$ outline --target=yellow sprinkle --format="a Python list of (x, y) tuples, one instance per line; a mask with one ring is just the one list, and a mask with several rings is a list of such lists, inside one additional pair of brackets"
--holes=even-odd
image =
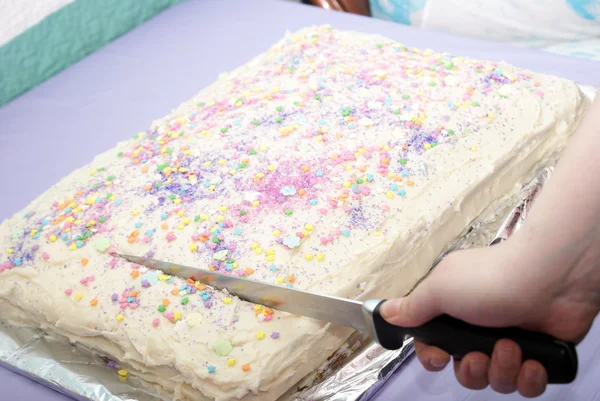
[(218, 221), (216, 222), (222, 222), (226, 219), (225, 218), (224, 216), (217, 216), (216, 220)]
[(252, 243), (251, 245), (251, 249), (254, 250), (258, 248), (258, 244), (256, 243)]
[(344, 168), (348, 171), (350, 171), (354, 168), (350, 165), (348, 165)]
[(275, 249), (271, 248), (270, 248), (266, 250), (266, 254), (269, 255), (274, 255), (275, 253)]
[(304, 257), (305, 259), (311, 261), (309, 260), (313, 260), (313, 255), (311, 254), (305, 254)]
[(496, 116), (492, 113), (488, 113), (487, 117), (491, 119), (492, 119)]
[(192, 243), (189, 245), (189, 249), (193, 252), (195, 252), (198, 248), (197, 244), (196, 243)]
[(431, 149), (431, 144), (427, 143), (426, 142), (423, 146), (425, 150), (427, 150)]
[(117, 372), (119, 376), (123, 377), (127, 377), (128, 373), (128, 371), (126, 370), (120, 370)]
[(222, 165), (226, 164), (227, 161), (224, 159), (220, 159), (218, 162), (218, 164)]
[(77, 301), (81, 301), (82, 297), (83, 299), (83, 294), (79, 293), (77, 294), (76, 294), (75, 298)]
[(303, 227), (308, 231), (312, 231), (314, 228), (315, 227), (311, 224), (307, 224)]
[(182, 224), (180, 224), (176, 227), (180, 230), (183, 230), (184, 229), (184, 225)]
[(204, 168), (205, 167), (208, 167), (212, 165), (212, 162), (211, 161), (207, 161), (203, 163)]
[(238, 268), (239, 266), (240, 265), (236, 262), (235, 262), (232, 264), (233, 268)]
[(278, 230), (274, 230), (272, 233), (273, 236), (277, 237), (281, 235), (281, 232)]
[(235, 358), (231, 358), (227, 360), (227, 363), (229, 367), (233, 367), (236, 363), (236, 359)]
[(77, 249), (76, 244), (71, 244), (69, 247), (69, 249), (73, 251)]
[(177, 214), (180, 218), (181, 217), (184, 215), (184, 211), (182, 210), (181, 210), (177, 212)]
[(310, 232), (306, 230), (302, 230), (302, 233), (304, 237), (305, 237), (309, 236)]
[(50, 236), (49, 240), (52, 242), (55, 242), (57, 240), (57, 236), (55, 235), (51, 235), (53, 236)]
[(324, 260), (325, 256), (326, 255), (322, 253), (318, 253), (320, 254), (317, 254), (317, 260), (321, 261)]
[(124, 316), (120, 314), (118, 316), (117, 314), (116, 320), (120, 322), (122, 322), (124, 320)]
[(351, 187), (351, 183), (346, 181), (346, 182), (343, 183), (343, 185), (345, 188), (349, 188)]
[(392, 199), (394, 195), (393, 192), (389, 191), (387, 193), (386, 191), (386, 196), (391, 199)]
[(223, 303), (227, 304), (231, 304), (232, 300), (232, 298), (226, 297), (227, 298), (223, 298)]
[(176, 198), (173, 202), (176, 204), (179, 204), (183, 201), (179, 198)]
[(259, 340), (261, 340), (265, 338), (265, 333), (261, 331), (260, 330), (257, 334), (256, 332), (256, 338)]
[(378, 231), (379, 232), (375, 232), (375, 235), (378, 236), (383, 236), (383, 233)]
[(253, 201), (252, 204), (253, 207), (257, 207), (260, 203), (257, 199), (256, 201)]
[(271, 262), (273, 262), (275, 260), (275, 256), (273, 255), (269, 255), (266, 257), (266, 261)]
[(277, 277), (276, 282), (279, 284), (283, 284), (284, 282), (284, 278), (282, 277)]
[(201, 214), (200, 217), (202, 220), (208, 220), (209, 218), (209, 216), (205, 214)]
[(256, 255), (258, 255), (262, 254), (262, 248), (259, 247), (254, 250), (254, 251)]
[(191, 221), (191, 219), (187, 217), (183, 219), (182, 222), (184, 225), (188, 225)]
[(8, 249), (7, 252), (7, 254), (10, 255), (15, 251), (11, 248), (12, 249)]
[(276, 170), (276, 167), (272, 165), (268, 165), (267, 168), (267, 170), (271, 171), (271, 172)]
[(261, 145), (259, 149), (260, 151), (264, 152), (268, 150), (268, 146), (264, 145)]
[(254, 305), (253, 309), (256, 311), (259, 311), (263, 309), (264, 308), (260, 305)]
[(478, 148), (474, 146), (469, 149), (473, 152), (475, 152), (479, 149)]
[(395, 173), (390, 171), (390, 172), (387, 173), (387, 177), (389, 178), (393, 178), (397, 175)]
[(140, 214), (140, 211), (136, 209), (132, 211), (132, 213), (135, 217), (136, 216)]
[(180, 320), (182, 316), (181, 312), (177, 311), (176, 311), (173, 316), (173, 319), (176, 321)]

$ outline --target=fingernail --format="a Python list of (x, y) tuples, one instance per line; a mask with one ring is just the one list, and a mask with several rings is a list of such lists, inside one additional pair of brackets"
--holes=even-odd
[(532, 383), (536, 383), (536, 384), (540, 382), (540, 373), (538, 369), (535, 369), (531, 367), (527, 366), (525, 369), (525, 374), (524, 372), (525, 380), (528, 382)]
[(432, 359), (429, 361), (432, 366), (436, 368), (441, 368), (447, 365), (447, 361), (435, 359)]
[(469, 372), (472, 377), (477, 378), (481, 378), (487, 375), (487, 365), (485, 362), (477, 361), (469, 361)]
[(512, 346), (503, 346), (499, 347), (497, 355), (498, 362), (501, 366), (506, 368), (511, 367), (514, 365), (514, 359), (515, 353)]
[(400, 307), (402, 300), (400, 299), (394, 299), (392, 300), (386, 301), (380, 308), (380, 312), (381, 316), (385, 319), (387, 319), (396, 315)]

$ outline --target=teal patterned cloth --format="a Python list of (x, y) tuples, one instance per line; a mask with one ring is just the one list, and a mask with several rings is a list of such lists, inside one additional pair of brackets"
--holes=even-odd
[(6, 103), (61, 71), (120, 36), (136, 27), (167, 8), (185, 0), (75, 0), (51, 14), (0, 47), (0, 106)]
[(370, 0), (372, 15), (376, 18), (462, 35), (532, 47), (563, 55), (590, 59), (600, 61), (600, 0), (439, 0)]

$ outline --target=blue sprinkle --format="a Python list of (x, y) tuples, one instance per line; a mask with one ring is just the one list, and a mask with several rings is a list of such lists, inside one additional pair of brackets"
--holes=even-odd
[(407, 193), (406, 192), (404, 189), (400, 189), (397, 193), (398, 195), (403, 196)]
[(95, 203), (97, 203), (97, 204), (102, 202), (102, 199), (100, 198), (96, 198)]
[(181, 291), (185, 291), (187, 287), (187, 285), (183, 285), (178, 289)]
[(45, 219), (44, 219), (42, 223), (43, 226), (47, 225), (51, 222), (49, 220)]
[(235, 125), (239, 126), (241, 123), (241, 121), (239, 120), (235, 120), (234, 123)]
[(352, 129), (356, 127), (356, 125), (354, 123), (350, 123), (348, 126), (348, 128)]
[(320, 177), (324, 175), (325, 174), (321, 171), (318, 171), (314, 174), (319, 177)]
[(136, 228), (140, 228), (142, 226), (142, 222), (137, 222), (135, 225)]
[(495, 70), (494, 73), (495, 75), (500, 76), (503, 74), (502, 70)]
[(15, 258), (13, 262), (14, 265), (17, 266), (21, 266), (22, 264), (22, 259), (20, 258)]
[(286, 287), (291, 288), (293, 288), (293, 285), (291, 283), (287, 283), (286, 286)]
[(132, 303), (135, 299), (134, 297), (128, 297), (127, 301), (128, 303)]
[(80, 248), (85, 244), (81, 241), (76, 241), (76, 244), (77, 248)]
[(219, 236), (220, 234), (220, 230), (217, 229), (212, 232), (213, 236)]
[(241, 235), (243, 231), (241, 228), (238, 228), (234, 231), (235, 235)]
[(65, 214), (72, 212), (70, 211), (72, 211), (72, 208), (68, 207), (64, 210)]
[(115, 206), (116, 204), (117, 206), (121, 204), (122, 202), (122, 200), (121, 199), (117, 199), (115, 202)]
[(373, 174), (367, 174), (367, 181), (370, 182), (374, 180), (374, 178)]
[(409, 171), (407, 170), (402, 170), (401, 172), (402, 176), (409, 176)]
[(154, 233), (154, 230), (152, 229), (150, 230), (149, 230), (144, 234), (148, 237), (152, 237)]
[(321, 125), (325, 125), (326, 123), (326, 121), (322, 119), (320, 120), (319, 121), (320, 126)]
[(398, 188), (397, 184), (393, 183), (390, 185), (390, 189), (393, 191), (399, 190), (398, 189)]
[(275, 264), (273, 264), (270, 266), (270, 270), (273, 271), (277, 271), (277, 268)]
[(346, 237), (349, 237), (350, 235), (350, 231), (348, 230), (342, 230), (342, 235)]
[(216, 367), (212, 365), (209, 365), (208, 367), (208, 371), (210, 374), (215, 373), (216, 369)]
[(160, 216), (161, 220), (164, 220), (168, 218), (168, 214), (166, 213), (162, 213)]
[(39, 232), (35, 234), (33, 238), (36, 239), (38, 239), (40, 237), (41, 233), (40, 234)]
[(68, 238), (68, 233), (67, 235), (66, 233), (62, 235), (61, 238), (63, 240), (67, 240)]
[(206, 188), (210, 187), (210, 183), (208, 181), (204, 181), (206, 182), (203, 182), (203, 186)]
[(318, 200), (316, 199), (310, 199), (309, 202), (311, 205), (316, 205), (318, 202)]
[(166, 283), (172, 283), (174, 280), (173, 276), (172, 278), (171, 276), (167, 281), (166, 279)]
[(232, 271), (233, 269), (233, 264), (226, 264), (226, 270), (228, 271)]
[(203, 300), (206, 301), (210, 299), (211, 295), (208, 291), (204, 290), (200, 292), (200, 295)]

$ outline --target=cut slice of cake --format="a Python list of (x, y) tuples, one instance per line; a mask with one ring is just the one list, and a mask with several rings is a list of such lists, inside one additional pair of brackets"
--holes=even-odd
[(405, 294), (426, 274), (435, 258), (488, 206), (517, 193), (538, 167), (553, 164), (588, 104), (575, 83), (554, 77), (525, 71), (503, 63), (486, 62), (409, 48), (388, 39), (322, 27), (306, 29), (288, 36), (264, 54), (214, 83), (154, 126), (74, 172), (0, 226), (0, 318), (14, 324), (39, 327), (56, 336), (62, 336), (110, 358), (169, 398), (192, 400), (274, 400), (320, 364), (344, 342), (351, 330), (243, 302), (234, 296), (124, 262), (110, 255), (112, 251), (186, 264), (286, 286), (352, 298), (395, 297)]

